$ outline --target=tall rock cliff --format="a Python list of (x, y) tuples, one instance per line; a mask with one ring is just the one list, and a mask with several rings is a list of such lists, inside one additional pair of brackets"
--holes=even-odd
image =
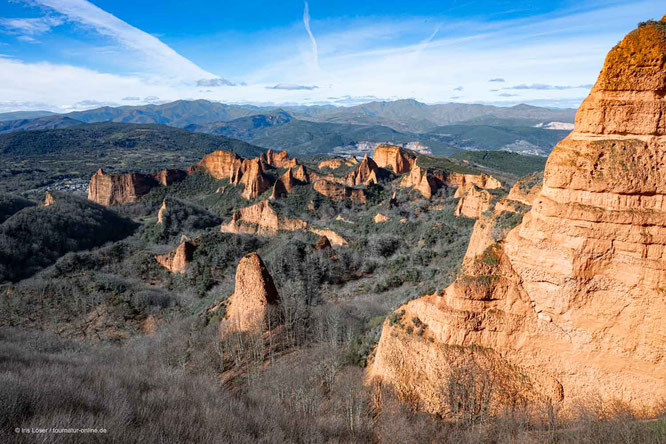
[(88, 199), (100, 204), (109, 206), (121, 203), (127, 203), (134, 202), (140, 197), (148, 193), (153, 187), (158, 186), (158, 182), (150, 175), (138, 173), (120, 174), (107, 174), (100, 168), (91, 178), (89, 185), (88, 195)]
[(396, 174), (404, 174), (409, 172), (416, 161), (416, 157), (400, 147), (386, 144), (382, 144), (376, 148), (373, 155), (373, 159), (379, 167), (390, 169)]
[[(402, 324), (386, 322), (370, 374), (394, 385), (400, 394), (416, 401), (424, 410), (447, 414), (447, 384), (458, 362), (475, 363), (494, 376), (505, 394), (494, 399), (495, 406), (515, 401), (510, 392), (525, 399), (544, 399), (569, 407), (580, 401), (625, 401), (640, 414), (649, 414), (666, 396), (666, 177), (662, 167), (666, 161), (666, 20), (639, 26), (610, 51), (594, 88), (577, 112), (575, 130), (555, 147), (548, 160), (541, 191), (533, 197), (531, 209), (503, 241), (486, 247), (479, 256), (466, 258), (458, 280), (442, 292), (413, 301), (400, 308)], [(404, 327), (415, 319), (424, 326), (422, 335), (409, 334)]]
[(365, 185), (373, 183), (378, 183), (379, 168), (372, 158), (368, 158), (367, 153), (363, 159), (356, 168), (349, 173), (345, 178), (347, 185), (354, 186)]
[(271, 315), (270, 309), (279, 303), (279, 295), (272, 279), (264, 263), (257, 253), (250, 253), (242, 258), (237, 267), (234, 292), (229, 298), (226, 315), (220, 326), (221, 334), (231, 331), (260, 331), (269, 326), (267, 317)]
[(285, 150), (278, 153), (274, 152), (272, 149), (268, 149), (266, 153), (262, 153), (260, 157), (261, 161), (271, 166), (278, 168), (289, 168), (298, 166), (298, 163), (296, 159), (290, 159), (288, 154)]
[(158, 263), (167, 269), (172, 273), (178, 274), (182, 274), (186, 272), (187, 267), (192, 260), (196, 245), (188, 241), (184, 241), (174, 250), (168, 253), (160, 255), (156, 255), (155, 258)]

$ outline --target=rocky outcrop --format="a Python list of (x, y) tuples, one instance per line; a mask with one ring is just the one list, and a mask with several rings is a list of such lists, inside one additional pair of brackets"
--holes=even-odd
[(321, 170), (322, 169), (328, 169), (335, 170), (343, 166), (351, 166), (355, 165), (359, 163), (357, 159), (353, 156), (347, 159), (341, 158), (334, 158), (322, 161), (318, 164), (317, 168)]
[(289, 193), (297, 183), (296, 179), (295, 179), (291, 167), (274, 183), (273, 188), (270, 199), (276, 199), (285, 195)]
[(387, 216), (383, 214), (379, 213), (377, 213), (373, 218), (374, 223), (376, 224), (386, 222), (390, 220), (391, 219)]
[(490, 208), (492, 197), (490, 193), (484, 189), (480, 189), (473, 185), (468, 190), (459, 200), (455, 210), (455, 216), (464, 216), (470, 218), (478, 219), (486, 211)]
[(411, 188), (418, 192), (427, 199), (430, 199), (440, 186), (440, 182), (427, 170), (415, 164), (408, 175), (404, 176), (400, 183), (400, 187)]
[(666, 85), (666, 20), (657, 24), (649, 23), (632, 32), (610, 52), (593, 90), (577, 112), (575, 130), (555, 147), (548, 160), (541, 190), (532, 200), (532, 207), (503, 241), (489, 246), (474, 258), (467, 258), (458, 279), (443, 292), (418, 299), (402, 307), (405, 320), (417, 319), (426, 326), (422, 335), (411, 335), (397, 324), (386, 321), (371, 374), (394, 385), (401, 395), (417, 401), (427, 411), (448, 414), (442, 381), (451, 381), (452, 362), (472, 363), (482, 361), (484, 370), (507, 383), (501, 390), (515, 395), (494, 400), (494, 406), (510, 403), (516, 398), (548, 400), (565, 409), (581, 401), (624, 402), (641, 415), (649, 415), (666, 396), (666, 297), (666, 183), (661, 166), (666, 160), (666, 129), (664, 108)]
[(154, 179), (163, 186), (168, 186), (174, 183), (181, 181), (187, 177), (187, 172), (182, 170), (176, 169), (165, 169), (153, 174)]
[(345, 185), (328, 181), (328, 180), (321, 179), (313, 182), (313, 189), (317, 192), (329, 198), (334, 201), (341, 201), (347, 199), (349, 199), (356, 203), (366, 203), (366, 197), (363, 189), (352, 188)]
[(226, 179), (231, 180), (239, 175), (238, 172), (240, 171), (243, 159), (235, 153), (221, 150), (217, 150), (204, 156), (201, 161), (197, 164), (197, 167), (206, 172), (216, 179)]
[(281, 231), (308, 231), (318, 235), (328, 237), (331, 243), (335, 245), (347, 245), (347, 241), (338, 234), (331, 230), (313, 227), (303, 220), (296, 218), (290, 218), (279, 214), (269, 200), (266, 200), (239, 210), (234, 213), (230, 222), (221, 226), (221, 232), (237, 233), (256, 234), (267, 236), (272, 236), (276, 235)]
[(269, 188), (270, 184), (268, 178), (264, 175), (262, 163), (259, 159), (245, 159), (242, 165), (240, 183), (244, 185), (244, 189), (241, 195), (244, 198), (248, 200), (256, 198)]
[(51, 192), (47, 192), (44, 199), (43, 206), (49, 206), (55, 204), (55, 199), (52, 193)]
[(379, 168), (372, 158), (368, 158), (367, 153), (363, 159), (356, 168), (345, 176), (345, 181), (347, 185), (352, 186), (367, 185), (373, 183), (378, 183)]
[(168, 211), (167, 205), (165, 200), (163, 200), (162, 204), (158, 211), (157, 219), (157, 223), (161, 225), (162, 224), (163, 224), (164, 219)]
[(148, 193), (153, 187), (158, 186), (157, 181), (150, 175), (138, 173), (120, 174), (107, 174), (100, 168), (92, 177), (89, 184), (88, 199), (97, 203), (108, 206), (123, 203), (129, 203), (134, 202), (140, 197)]
[(318, 235), (322, 237), (326, 237), (332, 245), (339, 246), (344, 246), (349, 244), (342, 236), (330, 229), (322, 228), (309, 227), (308, 231), (314, 234)]
[(221, 321), (220, 330), (223, 335), (229, 332), (261, 332), (271, 326), (268, 317), (274, 315), (270, 310), (276, 308), (280, 299), (272, 278), (258, 253), (250, 253), (242, 258), (239, 263), (236, 272), (234, 293), (229, 297), (226, 312), (226, 317)]
[(390, 169), (396, 174), (402, 174), (409, 173), (412, 167), (416, 162), (416, 157), (402, 148), (394, 145), (382, 144), (376, 148), (373, 155), (373, 159), (379, 167)]
[(298, 163), (296, 159), (290, 159), (288, 153), (284, 151), (277, 153), (272, 150), (273, 149), (268, 149), (266, 153), (261, 153), (260, 160), (265, 163), (276, 168), (290, 168), (298, 166)]
[(294, 218), (290, 218), (279, 215), (268, 200), (243, 208), (233, 213), (231, 221), (227, 224), (222, 225), (221, 232), (257, 234), (266, 235), (274, 235), (281, 231), (288, 231), (303, 230), (307, 227), (307, 223), (300, 219)]
[(446, 181), (448, 185), (458, 186), (454, 197), (462, 197), (467, 191), (473, 187), (476, 187), (482, 189), (497, 189), (502, 187), (501, 182), (491, 176), (484, 174), (476, 175), (470, 174), (450, 173), (447, 178)]
[(300, 165), (294, 170), (292, 172), (294, 179), (300, 182), (305, 183), (310, 183), (310, 174), (308, 170), (302, 165)]
[(178, 274), (182, 274), (186, 272), (187, 267), (192, 260), (196, 246), (192, 243), (188, 241), (184, 241), (173, 251), (165, 254), (155, 256), (156, 261), (172, 273)]

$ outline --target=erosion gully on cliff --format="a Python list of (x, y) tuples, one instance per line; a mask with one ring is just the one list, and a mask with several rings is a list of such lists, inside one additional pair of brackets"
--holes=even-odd
[(450, 414), (450, 404), (442, 401), (452, 396), (451, 376), (473, 367), (490, 382), (495, 392), (483, 395), (494, 410), (521, 400), (539, 400), (567, 408), (582, 402), (600, 401), (606, 405), (619, 399), (641, 415), (650, 415), (666, 397), (666, 130), (666, 17), (640, 25), (610, 51), (595, 86), (577, 112), (574, 131), (557, 145), (547, 161), (542, 187), (520, 193), (517, 189), (497, 204), (507, 208), (513, 195), (521, 205), (532, 203), (522, 222), (497, 243), (488, 234), (488, 224), (499, 222), (497, 217), (478, 222), (459, 279), (443, 291), (407, 303), (387, 319), (369, 374), (377, 380), (394, 386), (398, 393), (429, 413)]

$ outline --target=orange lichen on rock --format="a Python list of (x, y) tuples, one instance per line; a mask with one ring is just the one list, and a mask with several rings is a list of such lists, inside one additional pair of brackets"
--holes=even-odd
[(280, 298), (272, 278), (258, 253), (249, 253), (240, 260), (236, 272), (234, 293), (229, 297), (226, 312), (226, 317), (221, 321), (220, 330), (222, 335), (232, 331), (239, 332), (260, 332), (270, 327), (268, 317), (272, 315), (271, 308), (276, 308)]
[(120, 203), (127, 203), (134, 202), (140, 197), (148, 193), (154, 187), (159, 185), (151, 175), (138, 173), (120, 174), (107, 174), (100, 168), (91, 178), (89, 185), (88, 195), (88, 199), (97, 203), (108, 206)]
[(378, 166), (382, 168), (389, 168), (396, 174), (402, 174), (410, 172), (412, 167), (416, 162), (416, 157), (400, 147), (394, 145), (382, 144), (375, 149), (373, 156), (373, 159)]
[[(473, 258), (469, 249), (459, 278), (439, 295), (422, 297), (402, 307), (408, 317), (416, 317), (427, 325), (427, 342), (385, 325), (370, 375), (393, 384), (405, 397), (417, 400), (426, 411), (446, 414), (447, 408), (441, 397), (442, 382), (450, 379), (448, 350), (476, 347), (487, 351), (499, 361), (494, 373), (509, 380), (520, 374), (524, 383), (511, 389), (518, 397), (550, 401), (565, 409), (594, 398), (603, 403), (624, 402), (639, 415), (651, 415), (666, 397), (666, 298), (666, 179), (660, 166), (666, 163), (666, 140), (663, 99), (666, 83), (666, 46), (663, 21), (659, 24), (650, 23), (631, 33), (610, 52), (595, 87), (578, 110), (574, 131), (556, 146), (548, 159), (540, 192), (516, 189), (509, 195), (533, 206), (499, 244), (490, 244)], [(474, 231), (489, 228), (478, 221)], [(510, 204), (505, 202), (501, 211), (506, 212)]]
[(183, 241), (174, 251), (164, 254), (154, 256), (158, 263), (168, 269), (172, 273), (182, 274), (186, 272), (187, 267), (192, 260), (196, 245), (188, 241)]

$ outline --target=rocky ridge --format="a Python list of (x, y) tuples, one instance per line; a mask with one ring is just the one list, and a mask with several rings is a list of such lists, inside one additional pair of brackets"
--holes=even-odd
[[(447, 383), (460, 365), (475, 365), (481, 374), (492, 375), (502, 396), (493, 396), (492, 407), (498, 409), (521, 400), (551, 402), (565, 409), (593, 400), (609, 405), (616, 400), (627, 404), (639, 415), (649, 415), (666, 397), (666, 301), (662, 289), (666, 287), (666, 190), (660, 167), (666, 152), (666, 114), (664, 110), (666, 86), (666, 21), (639, 26), (610, 51), (594, 88), (577, 112), (575, 130), (557, 145), (549, 157), (540, 191), (511, 190), (510, 196), (520, 205), (533, 204), (518, 226), (510, 230), (504, 239), (495, 243), (487, 228), (490, 221), (479, 219), (459, 278), (444, 291), (409, 302), (394, 314), (405, 322), (385, 322), (370, 376), (393, 385), (400, 395), (417, 403), (420, 409), (440, 414), (451, 413), (443, 399)], [(415, 320), (424, 327), (421, 335), (406, 333)], [(510, 202), (499, 201), (494, 212), (508, 213)]]

